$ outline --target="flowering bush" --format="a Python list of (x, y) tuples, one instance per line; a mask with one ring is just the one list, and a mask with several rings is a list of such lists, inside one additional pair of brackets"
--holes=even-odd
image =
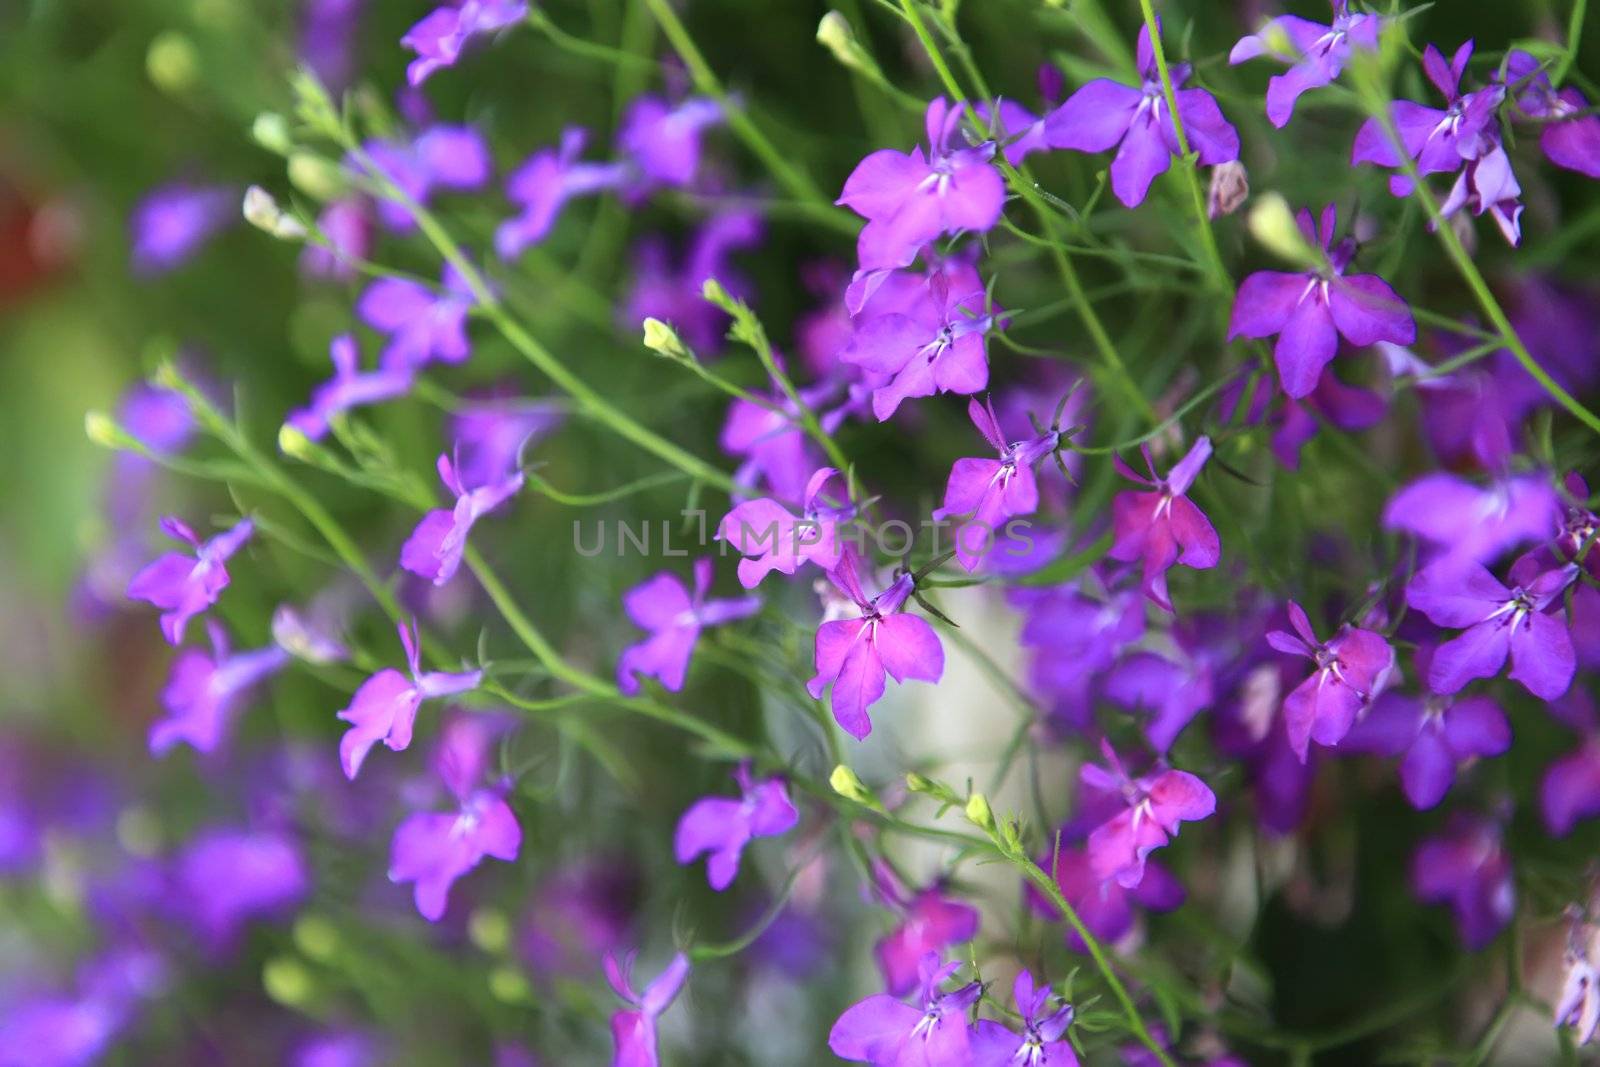
[[(22, 155), (0, 216), (14, 234), (0, 290), (21, 309), (5, 420), (20, 429), (4, 616), (21, 684), (0, 747), (0, 873), (15, 914), (0, 1004), (0, 1067), (105, 1063), (875, 1064), (900, 1066), (1574, 1061), (1600, 1028), (1600, 712), (1600, 525), (1588, 484), (1599, 452), (1600, 320), (1592, 278), (1600, 122), (1583, 69), (1586, 3), (1373, 7), (1092, 0), (842, 0), (838, 10), (706, 0), (458, 0), (436, 8), (304, 0), (292, 16), (239, 5), (63, 2), (0, 15)], [(107, 467), (54, 442), (82, 411)]]

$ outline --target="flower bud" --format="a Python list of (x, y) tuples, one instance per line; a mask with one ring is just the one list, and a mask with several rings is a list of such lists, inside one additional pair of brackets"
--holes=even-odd
[(192, 41), (182, 33), (167, 31), (156, 36), (151, 42), (146, 55), (146, 70), (151, 81), (159, 90), (174, 95), (182, 94), (195, 87), (200, 77), (200, 63), (198, 53)]
[(915, 793), (933, 793), (937, 788), (936, 783), (916, 772), (908, 772), (905, 777), (906, 785), (909, 790)]
[(242, 206), (243, 216), (251, 225), (277, 238), (285, 240), (295, 240), (305, 237), (305, 227), (296, 219), (284, 213), (270, 193), (259, 186), (253, 185), (246, 190)]
[(251, 136), (260, 146), (280, 155), (287, 155), (292, 147), (292, 137), (287, 119), (281, 114), (274, 112), (263, 112), (256, 117), (251, 127)]
[(827, 49), (840, 64), (848, 69), (875, 74), (877, 66), (858, 42), (848, 21), (840, 12), (829, 10), (819, 22), (816, 34), (816, 41)]
[(1274, 191), (1259, 198), (1248, 215), (1248, 226), (1255, 239), (1270, 251), (1296, 265), (1309, 269), (1317, 269), (1323, 265), (1323, 257), (1306, 240), (1286, 200)]
[(302, 430), (288, 424), (280, 426), (278, 437), (278, 448), (285, 455), (303, 462), (309, 462), (314, 454), (314, 446), (310, 439)]
[(325, 135), (336, 136), (340, 131), (338, 114), (331, 97), (314, 73), (302, 67), (290, 79), (296, 102), (296, 112), (303, 122)]
[(310, 972), (298, 959), (288, 956), (279, 956), (267, 961), (262, 970), (262, 984), (268, 996), (283, 1006), (294, 1008), (309, 1004), (315, 993), (315, 982)]
[(988, 831), (994, 829), (994, 818), (986, 797), (980, 792), (974, 792), (969, 798), (965, 807), (965, 813), (968, 820), (981, 829)]
[(504, 913), (498, 909), (485, 907), (476, 909), (470, 914), (468, 929), (469, 938), (479, 950), (492, 955), (500, 954), (506, 950), (510, 940), (510, 925)]
[(1233, 214), (1249, 196), (1248, 174), (1242, 163), (1236, 160), (1219, 164), (1213, 168), (1208, 193), (1208, 218), (1214, 219)]
[(491, 971), (488, 981), (490, 993), (499, 1001), (510, 1004), (524, 1003), (531, 1000), (531, 987), (525, 975), (518, 969), (508, 966), (500, 966)]
[(344, 174), (338, 165), (321, 156), (311, 152), (297, 151), (290, 155), (287, 171), (291, 183), (308, 195), (320, 201), (334, 200), (345, 194), (349, 187)]
[(845, 798), (860, 804), (871, 807), (879, 807), (878, 801), (850, 767), (844, 764), (838, 764), (830, 775), (829, 783), (836, 793)]
[(333, 958), (338, 951), (340, 938), (338, 928), (327, 918), (313, 914), (303, 916), (296, 921), (292, 930), (292, 936), (296, 945), (305, 956), (312, 960), (324, 962)]
[(85, 434), (91, 442), (102, 447), (113, 449), (131, 449), (139, 443), (130, 435), (110, 416), (104, 412), (90, 411), (85, 416)]
[(708, 277), (702, 284), (702, 295), (705, 300), (730, 314), (734, 314), (737, 303), (720, 282), (716, 278)]
[(643, 327), (643, 344), (649, 349), (666, 358), (683, 361), (692, 360), (693, 356), (671, 325), (651, 317), (644, 320)]

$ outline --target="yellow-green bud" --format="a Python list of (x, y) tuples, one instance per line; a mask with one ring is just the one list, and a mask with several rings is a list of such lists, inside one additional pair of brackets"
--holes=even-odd
[(656, 318), (650, 317), (643, 322), (643, 344), (649, 349), (664, 357), (677, 360), (687, 360), (692, 358), (692, 354), (672, 326)]
[(470, 915), (468, 929), (469, 937), (474, 945), (482, 951), (489, 954), (498, 954), (504, 952), (509, 944), (511, 931), (510, 924), (504, 913), (498, 909), (485, 907), (474, 910)]
[(838, 764), (830, 775), (830, 785), (838, 795), (861, 804), (874, 807), (878, 805), (877, 800), (852, 769), (844, 764)]
[(934, 792), (937, 788), (936, 784), (924, 776), (916, 772), (908, 772), (905, 777), (907, 787), (910, 791), (918, 793), (927, 793)]
[(154, 85), (166, 93), (177, 95), (187, 92), (198, 83), (200, 76), (200, 62), (198, 53), (192, 41), (184, 34), (174, 31), (166, 31), (156, 36), (150, 43), (146, 57), (147, 74)]
[(278, 446), (282, 454), (308, 463), (313, 454), (314, 445), (309, 438), (302, 430), (288, 424), (279, 427)]
[(527, 1002), (531, 999), (531, 987), (525, 975), (518, 969), (508, 966), (500, 966), (491, 971), (488, 979), (489, 989), (492, 996), (505, 1003), (512, 1004)]
[(968, 820), (978, 827), (987, 831), (994, 829), (994, 820), (992, 812), (986, 797), (981, 792), (974, 792), (969, 798), (965, 807), (965, 813)]
[(251, 135), (258, 145), (280, 155), (288, 155), (293, 143), (288, 120), (281, 114), (274, 112), (263, 112), (256, 117), (252, 124)]
[(722, 284), (716, 278), (706, 278), (702, 286), (702, 295), (705, 300), (726, 311), (731, 314), (735, 305), (735, 301)]
[(313, 998), (315, 983), (313, 976), (298, 958), (287, 956), (279, 956), (267, 961), (263, 968), (262, 977), (263, 987), (270, 998), (284, 1006), (294, 1008), (307, 1004)]
[(85, 416), (85, 432), (90, 441), (102, 447), (114, 449), (126, 449), (137, 443), (109, 414), (98, 411), (90, 411)]
[(287, 171), (291, 183), (308, 195), (320, 201), (332, 200), (344, 194), (348, 187), (346, 177), (338, 165), (318, 154), (306, 151), (295, 151), (290, 155)]
[(243, 216), (253, 226), (279, 239), (296, 240), (303, 238), (306, 233), (304, 226), (296, 219), (284, 213), (273, 196), (260, 186), (252, 185), (246, 191), (242, 205)]
[(330, 920), (318, 915), (304, 915), (295, 924), (291, 933), (296, 945), (308, 958), (324, 963), (333, 958), (339, 949), (340, 938), (338, 929)]
[(1298, 266), (1309, 269), (1317, 269), (1323, 265), (1323, 256), (1307, 242), (1286, 200), (1279, 194), (1272, 192), (1259, 197), (1248, 214), (1248, 226), (1255, 239), (1270, 251)]

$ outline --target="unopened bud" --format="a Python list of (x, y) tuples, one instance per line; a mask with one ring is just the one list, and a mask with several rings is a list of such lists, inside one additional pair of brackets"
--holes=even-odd
[(90, 411), (85, 416), (85, 434), (91, 442), (102, 447), (114, 449), (127, 449), (137, 443), (113, 418), (104, 412)]
[(279, 956), (267, 961), (263, 968), (262, 977), (263, 987), (270, 998), (282, 1005), (293, 1008), (308, 1004), (313, 997), (315, 983), (312, 975), (298, 959), (288, 956)]
[(306, 915), (297, 920), (292, 929), (292, 937), (297, 947), (310, 959), (325, 962), (333, 958), (339, 950), (340, 936), (338, 928), (327, 918), (317, 915)]
[(285, 240), (298, 240), (305, 236), (306, 230), (298, 220), (283, 212), (271, 194), (259, 186), (252, 185), (246, 190), (242, 207), (243, 216), (253, 226), (277, 238)]
[(510, 924), (503, 911), (492, 908), (480, 908), (473, 911), (469, 917), (468, 934), (473, 944), (480, 950), (489, 954), (499, 954), (505, 951), (510, 941)]
[(935, 783), (921, 774), (914, 772), (908, 772), (905, 777), (906, 785), (909, 790), (916, 793), (930, 793), (935, 791), (937, 787)]
[(736, 302), (721, 283), (717, 279), (707, 277), (702, 285), (702, 295), (705, 300), (730, 314), (734, 313)]
[(291, 183), (311, 197), (324, 202), (337, 199), (348, 191), (348, 183), (344, 172), (338, 165), (322, 156), (311, 152), (297, 151), (290, 156), (287, 171)]
[(1314, 269), (1322, 266), (1322, 256), (1310, 244), (1301, 230), (1286, 200), (1278, 193), (1268, 193), (1258, 199), (1248, 215), (1248, 226), (1255, 239), (1273, 253), (1302, 267)]
[(860, 804), (871, 807), (879, 806), (877, 800), (852, 769), (843, 764), (838, 764), (830, 775), (830, 785), (836, 793), (845, 798)]
[(146, 54), (146, 69), (151, 82), (158, 88), (170, 94), (182, 94), (193, 88), (200, 79), (200, 63), (197, 51), (191, 40), (181, 32), (169, 31), (157, 35), (152, 41)]
[(1213, 168), (1208, 194), (1208, 216), (1213, 220), (1234, 213), (1249, 196), (1248, 174), (1243, 164), (1236, 160), (1219, 164)]
[(827, 49), (840, 64), (846, 68), (864, 72), (876, 72), (876, 65), (859, 43), (849, 22), (842, 14), (836, 11), (828, 11), (819, 22), (816, 34), (816, 41)]
[(649, 349), (664, 357), (677, 360), (689, 360), (693, 358), (692, 354), (671, 325), (652, 317), (644, 319), (643, 328), (643, 344)]
[(490, 994), (503, 1003), (514, 1004), (526, 1002), (531, 999), (531, 987), (525, 975), (518, 969), (508, 966), (500, 966), (491, 971), (488, 981)]
[(252, 124), (251, 133), (252, 139), (263, 148), (281, 155), (287, 155), (292, 146), (292, 139), (288, 122), (284, 116), (275, 112), (263, 112), (257, 116)]
[(287, 423), (280, 427), (278, 438), (279, 451), (288, 457), (308, 462), (314, 451), (314, 446), (309, 437), (300, 429)]
[(314, 73), (302, 67), (291, 78), (291, 85), (296, 101), (296, 112), (303, 122), (322, 133), (331, 135), (339, 132), (339, 118), (331, 97)]
[(994, 818), (988, 802), (984, 794), (975, 791), (969, 798), (965, 807), (965, 813), (968, 820), (981, 829), (988, 831), (994, 829)]

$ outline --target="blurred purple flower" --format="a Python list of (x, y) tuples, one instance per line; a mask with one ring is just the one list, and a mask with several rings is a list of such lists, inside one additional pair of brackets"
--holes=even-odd
[(874, 953), (888, 993), (893, 996), (902, 996), (916, 987), (920, 963), (929, 955), (942, 955), (947, 948), (970, 941), (976, 936), (980, 922), (977, 910), (948, 896), (940, 885), (936, 884), (909, 893), (885, 866), (875, 868), (875, 889), (888, 905), (899, 912), (900, 918), (894, 929), (875, 943)]
[[(437, 124), (427, 128), (411, 141), (375, 140), (364, 144), (365, 155), (381, 176), (390, 181), (411, 204), (426, 207), (435, 189), (470, 191), (481, 189), (491, 178), (492, 162), (488, 148), (481, 134), (474, 126)], [(390, 231), (408, 233), (417, 228), (411, 206), (400, 201), (386, 198), (377, 203), (379, 219)], [(358, 172), (365, 172), (367, 167), (357, 159), (349, 164)]]
[(1493, 562), (1503, 551), (1525, 542), (1546, 540), (1556, 534), (1560, 519), (1560, 500), (1548, 477), (1538, 474), (1503, 477), (1482, 488), (1458, 476), (1441, 472), (1423, 476), (1401, 488), (1386, 505), (1382, 519), (1387, 528), (1410, 532), (1440, 551), (1432, 563), (1441, 573)]
[(1506, 56), (1504, 78), (1509, 90), (1514, 92), (1517, 106), (1523, 114), (1541, 121), (1539, 143), (1546, 157), (1555, 165), (1600, 180), (1600, 117), (1592, 113), (1591, 105), (1579, 90), (1567, 85), (1557, 91), (1537, 59), (1522, 50), (1512, 50)]
[(722, 105), (711, 98), (691, 97), (674, 106), (659, 97), (644, 94), (634, 99), (623, 118), (617, 141), (619, 151), (629, 162), (636, 173), (634, 193), (641, 193), (658, 187), (681, 188), (692, 184), (699, 169), (702, 131), (725, 121)]
[(430, 510), (418, 524), (401, 549), (400, 562), (404, 569), (429, 580), (436, 586), (444, 586), (458, 570), (469, 532), (478, 519), (497, 508), (521, 490), (525, 476), (519, 471), (488, 485), (469, 489), (464, 486), (448, 456), (441, 454), (437, 461), (438, 473), (445, 486), (457, 499), (452, 509)]
[(720, 797), (705, 797), (694, 803), (679, 819), (674, 838), (674, 853), (679, 865), (689, 864), (702, 854), (709, 853), (707, 871), (709, 884), (717, 891), (725, 890), (737, 875), (743, 848), (754, 838), (782, 835), (797, 826), (799, 814), (789, 797), (787, 784), (781, 776), (772, 776), (756, 782), (751, 778), (749, 763), (739, 764), (733, 775), (743, 795), (737, 800)]
[[(1081, 848), (1064, 846), (1055, 852), (1053, 877), (1062, 894), (1091, 934), (1098, 939), (1113, 944), (1119, 941), (1134, 927), (1134, 905), (1156, 912), (1170, 911), (1182, 905), (1187, 897), (1184, 887), (1164, 866), (1153, 860), (1146, 860), (1143, 878), (1136, 887), (1126, 889), (1115, 879), (1103, 879), (1096, 874), (1089, 853)], [(1042, 893), (1029, 884), (1026, 895), (1035, 910), (1058, 922), (1064, 918)], [(1069, 948), (1078, 953), (1087, 953), (1087, 946), (1072, 927), (1065, 926), (1065, 939)], [(1042, 867), (1048, 868), (1051, 861), (1047, 858), (1040, 861)]]
[(622, 692), (632, 696), (640, 691), (639, 675), (656, 678), (667, 690), (679, 691), (683, 686), (692, 652), (703, 627), (721, 625), (747, 617), (759, 611), (761, 601), (757, 597), (705, 600), (712, 581), (713, 561), (707, 557), (694, 561), (692, 595), (677, 576), (665, 571), (628, 591), (623, 598), (624, 610), (636, 626), (651, 632), (651, 636), (623, 650), (618, 662), (616, 683)]
[(317, 220), (317, 229), (327, 241), (326, 245), (307, 241), (300, 259), (300, 268), (307, 276), (345, 282), (353, 281), (361, 274), (357, 263), (368, 259), (373, 239), (373, 227), (370, 208), (362, 198), (352, 196), (333, 201), (324, 208)]
[(1443, 834), (1425, 839), (1413, 855), (1411, 867), (1412, 890), (1423, 903), (1443, 903), (1451, 906), (1460, 935), (1469, 949), (1480, 950), (1486, 947), (1511, 919), (1515, 910), (1516, 898), (1511, 861), (1503, 847), (1499, 825), (1487, 819), (1462, 815), (1453, 818)]
[(412, 387), (414, 371), (409, 367), (390, 367), (363, 373), (359, 368), (360, 351), (353, 336), (346, 334), (334, 338), (329, 349), (335, 371), (334, 377), (315, 389), (308, 407), (289, 412), (284, 425), (297, 430), (311, 440), (319, 440), (328, 433), (330, 420), (354, 407), (378, 403), (406, 395)]
[(213, 828), (200, 832), (183, 849), (176, 862), (173, 904), (177, 913), (192, 925), (213, 951), (223, 951), (234, 943), (246, 922), (278, 915), (298, 905), (310, 892), (310, 876), (301, 849), (293, 837), (283, 832)]
[(168, 516), (161, 520), (161, 529), (171, 538), (186, 542), (194, 548), (192, 553), (167, 553), (150, 562), (131, 579), (127, 591), (129, 599), (144, 600), (163, 610), (160, 620), (161, 629), (168, 642), (175, 646), (181, 643), (189, 620), (215, 603), (230, 580), (225, 564), (252, 534), (254, 527), (250, 518), (243, 519), (229, 529), (202, 543), (193, 530), (176, 517)]
[(586, 163), (578, 161), (589, 135), (581, 127), (568, 127), (563, 132), (558, 146), (538, 150), (508, 175), (505, 183), (506, 197), (521, 209), (519, 214), (501, 223), (495, 233), (495, 248), (502, 259), (511, 260), (546, 237), (569, 199), (621, 188), (627, 179), (626, 165), (618, 163)]
[(213, 653), (192, 648), (183, 650), (175, 660), (162, 699), (168, 714), (151, 725), (148, 744), (152, 755), (162, 756), (181, 740), (204, 754), (215, 750), (227, 734), (248, 690), (289, 663), (289, 654), (275, 644), (247, 652), (230, 653), (228, 639), (221, 625), (208, 619)]
[(411, 27), (400, 40), (402, 47), (418, 55), (407, 66), (407, 80), (412, 87), (419, 86), (438, 69), (453, 66), (471, 38), (500, 30), (523, 20), (528, 16), (527, 0), (459, 0), (455, 3), (437, 8)]
[(463, 363), (472, 354), (466, 328), (467, 315), (476, 301), (468, 282), (454, 267), (446, 263), (439, 290), (409, 279), (386, 277), (372, 282), (362, 294), (355, 310), (362, 321), (377, 332), (390, 335), (379, 364), (385, 370), (419, 370), (432, 360), (453, 364)]
[(451, 424), (452, 435), (456, 443), (456, 472), (461, 484), (469, 489), (479, 488), (501, 481), (520, 466), (520, 456), (526, 446), (548, 434), (561, 424), (564, 413), (554, 404), (536, 400), (487, 398), (469, 401), (457, 409)]
[(729, 260), (731, 252), (755, 247), (761, 239), (763, 229), (760, 215), (752, 211), (728, 211), (711, 216), (693, 235), (681, 271), (674, 268), (666, 243), (653, 237), (642, 240), (636, 248), (634, 275), (621, 316), (629, 327), (641, 327), (648, 317), (671, 324), (690, 347), (701, 355), (719, 352), (727, 329), (728, 316), (702, 296), (705, 282), (714, 278), (735, 298), (749, 299), (752, 286)]
[(192, 184), (186, 181), (177, 181), (152, 189), (135, 208), (130, 219), (133, 270), (138, 274), (153, 275), (174, 269), (193, 257), (212, 237), (239, 217), (239, 191), (232, 186)]

